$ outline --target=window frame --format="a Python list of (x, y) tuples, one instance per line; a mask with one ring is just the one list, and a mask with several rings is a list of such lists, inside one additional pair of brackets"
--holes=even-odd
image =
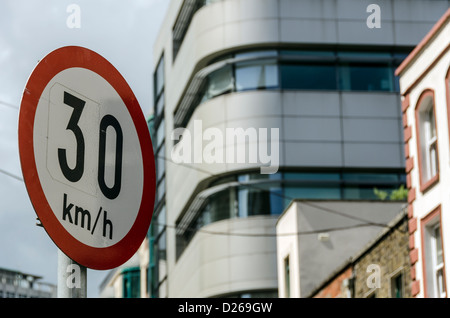
[[(405, 298), (405, 270), (403, 266), (391, 273), (390, 278), (390, 298)], [(395, 293), (396, 281), (399, 277), (401, 280), (401, 297), (396, 297)]]
[[(122, 288), (123, 298), (141, 298), (141, 270), (139, 266), (135, 266), (137, 267), (133, 267), (127, 268), (122, 270)], [(137, 286), (134, 285), (135, 282)]]
[[(156, 178), (156, 194), (153, 218), (158, 220), (164, 212), (164, 224), (160, 224), (156, 225), (152, 223), (150, 229), (149, 244), (151, 262), (148, 267), (147, 273), (148, 277), (148, 291), (152, 298), (161, 296), (161, 287), (167, 279), (167, 257), (166, 214), (166, 204), (165, 200), (166, 186), (165, 179), (166, 173), (165, 140), (166, 142), (165, 103), (165, 98), (166, 74), (165, 70), (166, 64), (165, 52), (163, 52), (159, 59), (153, 74), (153, 105), (154, 115), (153, 136), (154, 138), (153, 143), (155, 158)], [(162, 242), (164, 242), (165, 249), (162, 254), (160, 247)], [(165, 276), (161, 278), (161, 274)]]
[(284, 289), (285, 294), (285, 298), (290, 298), (291, 296), (291, 270), (290, 255), (288, 254), (284, 257), (283, 262), (284, 284), (285, 284)]
[[(438, 135), (438, 130), (436, 118), (436, 107), (434, 90), (430, 89), (425, 89), (420, 95), (416, 104), (415, 110), (416, 130), (416, 144), (418, 156), (419, 169), (420, 191), (425, 192), (429, 190), (434, 185), (439, 181), (439, 158)], [(428, 111), (428, 109), (424, 111), (422, 107), (426, 107), (425, 103), (430, 99), (431, 98), (433, 114), (434, 115), (435, 137), (429, 139), (436, 139), (429, 143), (425, 140), (422, 140), (423, 126), (424, 119), (423, 118), (423, 114)], [(425, 179), (425, 173), (430, 167), (431, 162), (429, 158), (429, 147), (435, 143), (436, 168), (435, 174)], [(426, 156), (423, 154), (422, 147), (423, 142), (427, 142), (427, 151)]]
[(447, 112), (447, 116), (448, 122), (447, 120), (449, 139), (449, 143), (450, 141), (450, 67), (449, 67), (446, 74), (445, 79), (446, 94)]
[[(442, 269), (443, 273), (443, 281), (445, 292), (445, 299), (447, 296), (446, 276), (445, 263), (445, 259), (443, 235), (441, 211), (441, 207), (440, 205), (421, 219), (422, 260), (423, 277), (424, 285), (424, 297), (427, 298), (431, 297), (438, 298), (437, 293), (437, 281), (435, 276), (437, 271), (438, 270)], [(430, 237), (429, 231), (434, 229), (439, 226), (442, 254), (442, 265), (437, 269), (438, 266), (433, 258), (436, 256), (434, 252), (430, 251), (430, 244), (437, 238)], [(429, 291), (430, 287), (433, 287), (433, 292)], [(429, 277), (431, 271), (433, 277)], [(430, 258), (430, 252), (432, 252), (431, 259)]]
[[(222, 55), (209, 61), (205, 67), (198, 71), (186, 85), (186, 93), (174, 110), (174, 128), (186, 127), (196, 109), (200, 104), (216, 97), (231, 93), (238, 93), (250, 91), (265, 90), (294, 91), (316, 91), (351, 92), (388, 93), (398, 93), (399, 88), (398, 81), (393, 72), (404, 54), (397, 52), (349, 51), (345, 49), (311, 50), (295, 50), (281, 47), (276, 49), (264, 47), (247, 50), (240, 50)], [(375, 89), (371, 90), (361, 89), (351, 89), (341, 86), (342, 70), (354, 68), (357, 64), (361, 67), (374, 67), (378, 68), (382, 66), (392, 70), (388, 79), (389, 89)], [(288, 66), (298, 67), (329, 66), (333, 67), (333, 88), (327, 87), (288, 87), (283, 85), (283, 78), (288, 72)], [(276, 74), (276, 85), (267, 83), (261, 86), (239, 88), (237, 70), (246, 68), (242, 65), (249, 62), (266, 68), (275, 60)], [(217, 71), (221, 68), (232, 66), (232, 80), (233, 88), (208, 98), (203, 98), (208, 87), (209, 75)]]

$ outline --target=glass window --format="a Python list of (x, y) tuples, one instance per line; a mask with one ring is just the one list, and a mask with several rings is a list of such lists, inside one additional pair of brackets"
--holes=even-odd
[(205, 101), (233, 90), (233, 86), (232, 66), (228, 65), (210, 74), (207, 81), (201, 102)]
[(339, 67), (339, 85), (341, 90), (366, 91), (393, 91), (393, 73), (392, 68), (384, 64), (360, 64), (352, 63), (350, 64), (344, 64)]
[(394, 182), (399, 182), (399, 178), (398, 174), (388, 173), (343, 173), (343, 180), (347, 181), (360, 182), (365, 182), (376, 183), (381, 182), (385, 183)]
[(155, 94), (156, 98), (159, 97), (163, 89), (164, 85), (164, 57), (162, 57), (158, 65), (155, 73), (154, 78), (155, 83), (154, 84), (155, 90)]
[(164, 118), (160, 123), (157, 129), (156, 137), (156, 141), (157, 149), (163, 143), (165, 136), (165, 125)]
[(163, 178), (162, 177), (161, 181), (157, 187), (157, 202), (159, 202), (163, 197), (165, 193), (165, 179)]
[(275, 60), (266, 60), (268, 61), (259, 60), (246, 62), (237, 63), (235, 72), (236, 80), (236, 90), (239, 91), (260, 89), (269, 88), (278, 88), (278, 68)]
[(153, 298), (159, 297), (159, 286), (164, 279), (167, 272), (166, 267), (166, 208), (164, 204), (159, 211), (154, 213), (154, 218), (157, 222), (152, 222), (151, 226), (152, 230), (152, 238), (150, 238), (150, 252), (150, 259), (148, 271), (149, 279), (149, 287), (152, 299)]
[(336, 77), (336, 69), (334, 65), (328, 64), (283, 64), (280, 66), (281, 82), (281, 87), (284, 89), (311, 89), (318, 90), (322, 89), (327, 90), (334, 90), (337, 88)]
[(446, 298), (446, 289), (444, 267), (444, 262), (442, 246), (441, 229), (441, 224), (438, 217), (433, 217), (433, 219), (428, 226), (428, 223), (425, 228), (425, 241), (426, 247), (425, 254), (427, 282), (427, 296), (434, 298)]
[(155, 236), (157, 237), (160, 233), (164, 231), (166, 224), (166, 208), (164, 205), (159, 212), (156, 219), (157, 220), (156, 229), (155, 227), (156, 231)]
[(157, 251), (159, 259), (160, 260), (165, 260), (166, 258), (166, 231), (164, 231), (159, 238), (155, 241), (157, 244), (158, 251)]
[(427, 155), (428, 156), (427, 161), (430, 163), (428, 169), (428, 173), (430, 177), (435, 175), (437, 172), (437, 157), (436, 152), (437, 148), (436, 130), (434, 110), (434, 107), (430, 107), (425, 113), (424, 124), (424, 130)]
[(392, 54), (387, 52), (374, 52), (352, 51), (339, 51), (341, 52), (337, 52), (337, 55), (341, 61), (356, 60), (372, 61), (379, 60), (377, 61), (384, 60), (390, 60), (392, 56)]
[(270, 174), (250, 173), (252, 174), (248, 174), (238, 175), (237, 180), (240, 182), (247, 182), (251, 180), (280, 180), (282, 179), (282, 175), (280, 173)]
[(419, 99), (417, 111), (418, 111), (418, 118), (419, 122), (417, 123), (418, 127), (419, 151), (421, 158), (421, 183), (424, 184), (437, 176), (438, 172), (438, 164), (437, 143), (436, 126), (434, 108), (434, 96), (432, 91), (426, 91)]
[(394, 298), (403, 298), (403, 275), (400, 273), (391, 279), (391, 297)]
[[(181, 255), (183, 249), (187, 246), (197, 230), (206, 225), (214, 222), (235, 217), (244, 218), (259, 215), (280, 215), (293, 199), (316, 199), (339, 200), (345, 199), (358, 200), (381, 200), (374, 192), (374, 186), (382, 191), (386, 189), (390, 192), (400, 186), (405, 180), (399, 177), (402, 173), (358, 173), (354, 172), (348, 173), (330, 172), (326, 173), (312, 172), (283, 172), (272, 175), (263, 175), (255, 173), (236, 175), (230, 175), (213, 181), (210, 186), (230, 182), (229, 187), (208, 197), (204, 205), (183, 235), (178, 236), (177, 254)], [(240, 182), (238, 186), (234, 185), (236, 180)]]
[(156, 106), (156, 116), (158, 117), (164, 115), (163, 113), (164, 109), (164, 92), (162, 92), (157, 101)]
[(290, 267), (289, 256), (287, 256), (284, 260), (284, 268), (285, 286), (285, 298), (290, 298), (290, 276)]
[(279, 52), (281, 56), (290, 56), (309, 57), (334, 57), (335, 53), (331, 51), (317, 51), (297, 50), (283, 50)]
[(289, 185), (284, 188), (284, 207), (286, 208), (290, 203), (294, 199), (334, 199), (338, 200), (341, 199), (341, 194), (339, 185), (333, 186), (309, 185), (301, 186), (297, 186)]
[(215, 97), (228, 92), (264, 89), (321, 90), (385, 91), (391, 92), (400, 90), (398, 79), (394, 75), (395, 68), (404, 58), (405, 54), (394, 54), (383, 52), (342, 52), (336, 51), (278, 50), (263, 50), (261, 51), (249, 51), (238, 53), (231, 53), (215, 58), (211, 63), (227, 59), (230, 64), (225, 67), (210, 74), (204, 82), (204, 87), (198, 90), (199, 94), (194, 99), (191, 95), (184, 97), (191, 100), (183, 102), (189, 103), (188, 110), (179, 121), (184, 127), (188, 123), (196, 107), (201, 103)]
[(338, 173), (285, 173), (284, 175), (284, 179), (288, 180), (292, 180), (315, 181), (317, 180), (322, 181), (339, 181), (340, 179), (340, 174)]
[(165, 171), (165, 146), (163, 145), (158, 151), (156, 154), (156, 164), (157, 174), (157, 178), (158, 182), (164, 175)]
[(441, 234), (440, 227), (440, 223), (433, 227), (432, 240), (432, 244), (433, 244), (432, 248), (434, 256), (434, 269), (436, 278), (436, 290), (438, 298), (445, 298), (446, 294), (443, 268), (444, 270), (444, 264), (442, 246)]
[(140, 296), (140, 269), (138, 268), (131, 268), (133, 269), (128, 269), (123, 272), (123, 297), (126, 298), (139, 298)]
[(234, 189), (230, 188), (212, 195), (208, 200), (208, 203), (206, 207), (203, 222), (205, 224), (209, 224), (218, 221), (230, 218), (232, 217), (232, 210), (231, 210), (234, 205)]
[(235, 54), (235, 58), (239, 58), (237, 59), (244, 58), (250, 58), (269, 57), (276, 57), (278, 54), (279, 53), (275, 50), (269, 50), (265, 51), (251, 51), (240, 53)]
[(238, 209), (239, 217), (246, 217), (256, 215), (277, 215), (282, 213), (283, 209), (282, 203), (283, 205), (282, 189), (279, 183), (274, 184), (256, 184), (253, 186), (243, 186), (238, 188)]

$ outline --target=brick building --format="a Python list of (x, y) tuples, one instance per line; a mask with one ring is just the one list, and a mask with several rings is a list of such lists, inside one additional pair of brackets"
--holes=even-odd
[[(363, 285), (369, 277), (370, 273), (365, 273), (368, 266), (374, 264), (379, 267), (379, 282), (387, 283), (398, 274), (409, 273), (409, 257), (407, 224), (405, 203), (396, 201), (338, 201), (318, 200), (314, 201), (294, 200), (280, 217), (277, 223), (277, 255), (279, 294), (280, 298), (304, 298), (321, 293), (321, 297), (364, 297), (369, 295), (369, 290), (365, 290)], [(382, 297), (390, 292), (381, 292), (381, 287), (376, 292)], [(354, 282), (355, 294), (353, 291), (352, 282)], [(401, 291), (408, 292), (406, 287)], [(407, 278), (404, 283), (409, 284)]]
[[(410, 274), (409, 249), (408, 245), (409, 237), (406, 217), (402, 215), (391, 223), (392, 228), (386, 230), (381, 233), (379, 238), (359, 255), (355, 259), (353, 268), (354, 282), (354, 298), (360, 298), (372, 297), (381, 298), (409, 298), (411, 295), (411, 281)], [(379, 282), (376, 281), (379, 274)]]
[(318, 298), (368, 298), (372, 297), (381, 298), (407, 298), (411, 297), (411, 284), (409, 254), (408, 242), (409, 238), (407, 219), (405, 213), (402, 212), (393, 220), (385, 230), (381, 231), (379, 235), (359, 252), (352, 257), (334, 272), (315, 289), (311, 293), (309, 297)]
[(418, 297), (447, 298), (448, 276), (445, 265), (445, 256), (450, 254), (449, 229), (450, 198), (448, 190), (450, 186), (450, 124), (450, 8), (442, 17), (405, 60), (396, 71), (396, 75), (400, 76), (405, 149), (408, 195), (409, 239), (412, 287), (412, 295)]

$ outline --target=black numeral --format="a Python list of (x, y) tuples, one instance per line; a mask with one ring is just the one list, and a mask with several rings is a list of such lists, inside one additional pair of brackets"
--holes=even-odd
[[(121, 190), (122, 164), (123, 150), (123, 133), (120, 124), (114, 116), (110, 115), (105, 115), (100, 122), (99, 137), (98, 177), (98, 183), (101, 190), (104, 195), (111, 200), (116, 198), (119, 194)], [(64, 104), (74, 108), (66, 129), (72, 131), (75, 137), (77, 145), (76, 158), (76, 163), (73, 169), (69, 167), (67, 160), (66, 149), (58, 148), (58, 157), (61, 170), (66, 179), (72, 182), (76, 182), (80, 180), (84, 172), (85, 148), (85, 143), (82, 131), (78, 124), (86, 102), (78, 98), (67, 92), (64, 92)], [(115, 131), (116, 135), (116, 145), (114, 177), (114, 183), (112, 187), (108, 187), (105, 181), (105, 167), (106, 145), (106, 132), (108, 127), (112, 127)]]
[(80, 180), (82, 176), (84, 171), (84, 167), (85, 145), (84, 138), (78, 123), (85, 104), (86, 102), (70, 94), (71, 93), (64, 92), (64, 103), (74, 109), (71, 116), (66, 129), (72, 131), (75, 136), (77, 145), (76, 158), (76, 163), (73, 169), (70, 168), (67, 162), (66, 149), (58, 148), (58, 156), (59, 162), (62, 172), (68, 181), (75, 182)]
[[(122, 156), (123, 146), (123, 136), (120, 124), (113, 115), (105, 115), (102, 119), (100, 123), (99, 157), (98, 174), (98, 182), (101, 190), (106, 197), (110, 199), (115, 199), (119, 195), (121, 187)], [(113, 127), (116, 132), (116, 146), (115, 169), (115, 174), (114, 185), (110, 188), (106, 185), (104, 177), (105, 165), (106, 139), (106, 131), (109, 126)]]

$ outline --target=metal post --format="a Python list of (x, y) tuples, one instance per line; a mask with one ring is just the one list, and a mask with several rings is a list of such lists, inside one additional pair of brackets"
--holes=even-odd
[(87, 294), (87, 268), (77, 263), (64, 254), (61, 250), (58, 249), (58, 279), (57, 298), (86, 298)]

